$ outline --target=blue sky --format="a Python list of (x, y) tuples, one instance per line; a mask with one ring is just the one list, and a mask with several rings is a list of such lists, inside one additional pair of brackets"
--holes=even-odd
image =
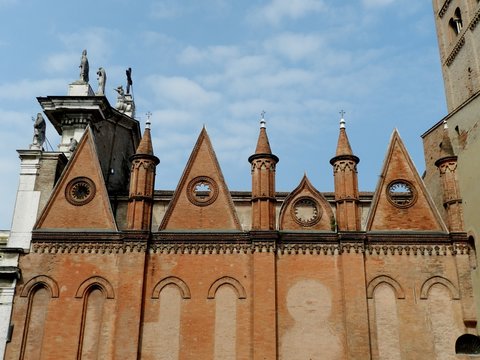
[[(420, 173), (425, 169), (420, 135), (447, 114), (430, 0), (252, 0), (163, 0), (153, 1), (107, 0), (78, 2), (43, 0), (0, 0), (0, 125), (0, 181), (3, 191), (0, 213), (0, 228), (9, 229), (18, 184), (19, 162), (15, 149), (26, 149), (32, 141), (32, 116), (41, 111), (36, 96), (66, 95), (69, 83), (79, 79), (78, 67), (82, 50), (87, 48), (90, 65), (90, 83), (96, 91), (96, 71), (101, 65), (107, 72), (106, 95), (113, 106), (116, 99), (114, 88), (126, 82), (125, 68), (133, 68), (133, 88), (139, 121), (145, 122), (145, 112), (152, 112), (154, 149), (161, 162), (157, 170), (156, 189), (174, 189), (202, 126), (206, 126), (230, 190), (250, 190), (250, 168), (246, 158), (255, 150), (261, 110), (266, 110), (267, 128), (273, 152), (281, 159), (277, 169), (277, 191), (290, 191), (297, 186), (305, 171), (319, 191), (333, 191), (333, 179), (329, 159), (334, 155), (338, 133), (339, 110), (346, 110), (347, 130), (354, 153), (361, 159), (358, 169), (361, 191), (374, 191), (393, 128), (398, 129)], [(55, 149), (60, 138), (51, 127), (47, 127), (47, 138)]]

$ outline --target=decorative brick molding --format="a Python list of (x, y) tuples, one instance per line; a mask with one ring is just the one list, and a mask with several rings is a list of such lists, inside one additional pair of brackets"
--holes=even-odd
[(234, 290), (236, 294), (238, 299), (246, 299), (246, 292), (244, 288), (240, 282), (234, 278), (229, 276), (225, 276), (216, 280), (210, 287), (208, 291), (207, 299), (214, 299), (217, 291), (220, 286), (226, 285), (231, 286)]
[(453, 300), (457, 300), (460, 299), (460, 294), (457, 288), (453, 285), (451, 281), (443, 277), (439, 276), (435, 276), (428, 279), (422, 284), (420, 292), (420, 299), (428, 299), (428, 294), (431, 288), (436, 284), (440, 284), (446, 287), (449, 291)]
[(111, 299), (115, 298), (113, 287), (108, 280), (100, 276), (94, 276), (89, 278), (82, 283), (77, 290), (75, 294), (75, 298), (82, 298), (93, 288), (99, 288), (104, 294), (107, 299)]
[(399, 299), (405, 299), (405, 293), (403, 289), (399, 283), (394, 279), (388, 276), (384, 275), (380, 275), (371, 280), (368, 284), (367, 289), (367, 298), (372, 299), (374, 294), (375, 288), (379, 285), (383, 283), (388, 284), (394, 290), (396, 298)]
[(32, 242), (32, 252), (39, 254), (71, 253), (78, 254), (122, 254), (132, 252), (149, 252), (153, 254), (194, 254), (198, 255), (233, 254), (252, 254), (258, 252), (273, 252), (280, 255), (311, 254), (337, 255), (344, 253), (375, 255), (426, 255), (430, 256), (451, 255), (468, 255), (471, 249), (466, 233), (406, 232), (342, 232), (338, 233), (313, 231), (309, 232), (260, 231), (242, 232), (160, 232), (150, 235), (145, 232), (133, 232), (116, 233), (109, 241), (100, 233), (77, 235), (70, 233), (54, 234), (36, 233)]
[(147, 248), (146, 242), (124, 241), (101, 241), (103, 240), (95, 241), (63, 241), (62, 242), (56, 241), (32, 242), (32, 251), (35, 253), (47, 253), (51, 254), (62, 253), (89, 254), (115, 254), (133, 252), (145, 252)]
[(165, 286), (173, 284), (178, 288), (183, 299), (191, 299), (191, 293), (189, 288), (187, 284), (181, 279), (174, 276), (170, 276), (163, 279), (156, 284), (152, 292), (151, 299), (159, 299), (161, 291)]
[(27, 282), (23, 287), (20, 294), (20, 297), (29, 297), (30, 293), (39, 287), (45, 288), (49, 290), (52, 298), (59, 298), (59, 289), (58, 285), (55, 280), (48, 276), (44, 275), (40, 275), (34, 277)]

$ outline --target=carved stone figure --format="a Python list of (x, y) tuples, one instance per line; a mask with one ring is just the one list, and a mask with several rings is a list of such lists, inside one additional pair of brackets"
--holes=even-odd
[(38, 113), (36, 119), (34, 123), (34, 129), (33, 142), (30, 147), (32, 149), (42, 149), (43, 144), (45, 141), (46, 123), (41, 113)]
[(98, 88), (96, 95), (101, 96), (105, 95), (105, 89), (106, 81), (107, 79), (105, 70), (101, 67), (100, 67), (97, 72)]
[(81, 60), (81, 62), (79, 66), (80, 70), (80, 80), (85, 82), (88, 83), (89, 81), (89, 64), (87, 56), (87, 50), (83, 50)]
[(115, 90), (118, 94), (117, 98), (117, 102), (115, 108), (121, 111), (124, 111), (125, 109), (125, 95), (122, 84), (116, 88), (115, 89)]
[(133, 84), (131, 76), (132, 72), (132, 69), (129, 67), (126, 71), (127, 81), (126, 94), (130, 94), (130, 90)]
[(68, 151), (71, 153), (73, 153), (75, 150), (78, 144), (78, 141), (76, 139), (72, 138), (70, 138), (70, 142), (68, 147)]

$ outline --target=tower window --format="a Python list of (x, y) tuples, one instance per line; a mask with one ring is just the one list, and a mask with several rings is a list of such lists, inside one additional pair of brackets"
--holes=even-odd
[(460, 8), (457, 7), (454, 13), (454, 16), (450, 19), (449, 24), (450, 27), (453, 31), (455, 35), (457, 35), (461, 32), (463, 25), (461, 13)]

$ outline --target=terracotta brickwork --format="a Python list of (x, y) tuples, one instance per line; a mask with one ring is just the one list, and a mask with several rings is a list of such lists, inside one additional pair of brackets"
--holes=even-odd
[[(475, 332), (476, 319), (469, 265), (475, 255), (459, 225), (448, 232), (415, 169), (397, 132), (392, 136), (379, 185), (373, 197), (366, 228), (360, 227), (356, 165), (359, 160), (351, 152), (344, 127), (340, 130), (339, 149), (332, 161), (332, 166), (352, 165), (349, 171), (335, 172), (336, 190), (330, 201), (304, 176), (296, 189), (283, 196), (277, 213), (277, 194), (275, 190), (275, 169), (278, 159), (271, 151), (265, 127), (261, 127), (256, 151), (252, 157), (251, 228), (242, 230), (232, 196), (228, 189), (206, 131), (202, 130), (177, 188), (172, 196), (156, 202), (153, 189), (157, 160), (147, 128), (132, 161), (129, 196), (120, 212), (116, 206), (116, 216), (126, 216), (127, 229), (118, 230), (96, 154), (94, 134), (88, 129), (58, 182), (34, 229), (31, 251), (20, 257), (21, 279), (17, 282), (12, 319), (14, 329), (6, 350), (6, 359), (310, 359), (405, 359), (434, 358), (441, 354), (455, 357), (455, 341), (462, 334)], [(454, 192), (455, 176), (446, 179), (445, 189)], [(151, 228), (154, 217), (162, 218), (160, 229)], [(440, 168), (451, 165), (448, 159), (438, 164)], [(160, 210), (162, 201), (166, 202), (168, 208)]]

